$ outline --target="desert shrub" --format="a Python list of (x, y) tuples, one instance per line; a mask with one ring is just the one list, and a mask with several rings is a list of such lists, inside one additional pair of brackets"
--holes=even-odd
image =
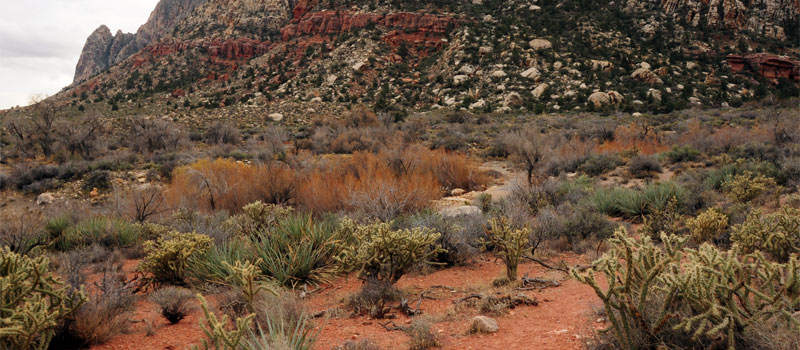
[[(767, 261), (759, 254), (743, 256), (733, 251), (724, 252), (706, 243), (698, 249), (684, 248), (685, 239), (665, 234), (661, 236), (663, 248), (657, 247), (647, 235), (634, 240), (621, 228), (609, 242), (612, 248), (593, 264), (589, 273), (582, 274), (573, 270), (572, 274), (579, 281), (592, 287), (604, 304), (617, 347), (632, 350), (656, 344), (679, 348), (706, 348), (720, 339), (730, 348), (748, 348), (748, 328), (770, 321), (779, 321), (785, 331), (796, 332), (800, 327), (800, 321), (791, 316), (800, 298), (796, 281), (800, 274), (796, 258), (784, 265)], [(602, 273), (608, 282), (607, 287), (600, 287), (595, 278), (596, 273)]]
[(800, 251), (800, 210), (791, 208), (784, 208), (777, 212), (765, 215), (759, 211), (752, 212), (743, 224), (734, 226), (731, 236), (734, 248), (745, 252), (762, 251), (767, 253), (780, 262), (785, 262), (789, 260), (791, 255)]
[(176, 151), (186, 143), (187, 139), (186, 133), (182, 130), (173, 122), (167, 119), (148, 119), (141, 117), (133, 117), (128, 120), (130, 124), (129, 130), (126, 134), (126, 144), (134, 151), (138, 153), (169, 151)]
[(728, 227), (728, 217), (717, 209), (711, 208), (701, 213), (697, 217), (687, 219), (686, 226), (688, 227), (690, 236), (695, 243), (700, 244), (704, 242), (712, 241), (724, 234)]
[(46, 349), (49, 345), (59, 322), (80, 307), (86, 300), (86, 295), (82, 290), (72, 291), (62, 280), (49, 270), (49, 261), (47, 257), (41, 256), (33, 258), (15, 253), (4, 246), (0, 252), (0, 328), (2, 332), (0, 339), (0, 348), (15, 349)]
[[(215, 313), (210, 311), (206, 301), (199, 293), (197, 297), (205, 317), (201, 325), (206, 337), (202, 342), (204, 350), (240, 350), (244, 345), (242, 341), (247, 334), (254, 318), (256, 314), (252, 314), (240, 318), (236, 318), (235, 323), (230, 321), (227, 316), (223, 316), (220, 320)], [(230, 323), (234, 325), (234, 329), (227, 329)]]
[(761, 175), (755, 175), (749, 171), (739, 175), (735, 175), (722, 184), (722, 189), (735, 201), (741, 203), (745, 203), (753, 200), (770, 191), (775, 189), (777, 185), (774, 179)]
[(194, 296), (190, 290), (184, 288), (168, 286), (168, 287), (161, 288), (154, 292), (149, 296), (150, 300), (159, 306), (161, 311), (161, 315), (167, 319), (172, 324), (178, 324), (191, 310), (191, 306), (189, 303)]
[(621, 188), (601, 188), (595, 191), (591, 199), (596, 208), (601, 212), (611, 216), (630, 218), (640, 218), (651, 213), (655, 210), (661, 210), (667, 207), (672, 198), (676, 201), (678, 208), (682, 208), (686, 195), (686, 190), (679, 185), (673, 182), (658, 182), (649, 185), (640, 190)]
[(141, 242), (140, 228), (124, 220), (100, 216), (96, 216), (81, 221), (64, 229), (65, 222), (63, 218), (48, 223), (51, 236), (55, 239), (53, 247), (57, 250), (62, 251), (66, 251), (95, 244), (109, 248), (113, 247), (122, 248), (129, 248), (134, 246)]
[(417, 159), (416, 163), (412, 161), (407, 161), (413, 167), (417, 167), (416, 171), (427, 172), (431, 173), (446, 190), (451, 190), (456, 188), (460, 188), (469, 191), (479, 189), (488, 183), (488, 178), (485, 172), (480, 170), (477, 164), (466, 156), (460, 153), (450, 152), (443, 150), (436, 150), (430, 151), (420, 147), (414, 147), (406, 151), (405, 157), (409, 158), (413, 157)]
[(272, 278), (284, 285), (293, 286), (302, 283), (310, 282), (315, 283), (327, 280), (333, 271), (332, 263), (333, 257), (338, 251), (338, 232), (329, 224), (316, 222), (309, 214), (300, 214), (290, 216), (281, 220), (274, 226), (266, 230), (261, 230), (249, 238), (255, 257), (262, 260), (258, 266), (263, 274)]
[(14, 218), (10, 218), (7, 220), (0, 220), (0, 247), (4, 247), (17, 254), (27, 255), (39, 247), (44, 247), (52, 243), (52, 237), (47, 231), (43, 232), (38, 216), (34, 216), (29, 214), (24, 214)]
[(651, 176), (654, 173), (660, 173), (662, 169), (660, 162), (656, 158), (649, 156), (644, 156), (640, 155), (635, 157), (630, 160), (628, 167), (628, 171), (635, 177), (639, 178)]
[(432, 323), (431, 321), (423, 317), (414, 319), (406, 331), (410, 338), (410, 343), (409, 350), (423, 350), (441, 346), (440, 342), (437, 336), (431, 331)]
[[(793, 157), (784, 159), (781, 163), (781, 168), (782, 172), (788, 183), (793, 184), (800, 184), (800, 157)], [(0, 180), (0, 189), (2, 189), (2, 180)]]
[(464, 264), (478, 254), (481, 246), (481, 239), (485, 237), (484, 227), (487, 219), (482, 215), (462, 215), (454, 217), (445, 217), (438, 213), (428, 210), (406, 217), (399, 218), (395, 223), (396, 228), (410, 228), (419, 227), (431, 229), (442, 234), (435, 244), (443, 247), (442, 251), (433, 258), (433, 262), (445, 264), (449, 266)]
[(440, 247), (434, 245), (441, 235), (425, 228), (393, 230), (391, 224), (378, 222), (365, 225), (359, 225), (347, 218), (340, 223), (339, 231), (342, 237), (349, 237), (353, 243), (344, 247), (341, 254), (337, 259), (343, 271), (357, 271), (360, 277), (366, 280), (375, 280), (383, 283), (394, 284), (411, 268), (419, 264), (430, 264), (433, 257), (441, 251)]
[(137, 186), (124, 189), (116, 189), (114, 195), (114, 205), (117, 213), (134, 221), (139, 222), (144, 222), (150, 219), (166, 212), (169, 210), (161, 187), (153, 184)]
[(518, 265), (522, 257), (525, 252), (529, 242), (530, 229), (526, 227), (514, 229), (507, 217), (498, 217), (490, 220), (490, 228), (487, 232), (488, 239), (485, 242), (492, 245), (494, 253), (503, 261), (506, 266), (506, 276), (509, 281), (514, 281), (517, 277), (517, 271)]
[(734, 158), (753, 159), (773, 163), (777, 163), (782, 154), (781, 149), (774, 145), (761, 142), (753, 143), (755, 142), (750, 142), (735, 148), (731, 153)]
[(103, 344), (115, 336), (126, 332), (130, 324), (131, 313), (134, 309), (135, 298), (133, 294), (134, 285), (124, 282), (125, 275), (113, 268), (104, 270), (101, 280), (95, 284), (95, 291), (90, 297), (88, 301), (75, 311), (66, 324), (67, 337), (78, 341), (80, 346)]
[(287, 328), (286, 324), (280, 322), (276, 322), (269, 318), (266, 319), (266, 328), (257, 322), (256, 331), (250, 331), (242, 344), (244, 350), (258, 350), (274, 348), (280, 349), (303, 350), (309, 350), (313, 349), (316, 339), (317, 333), (312, 333), (309, 324), (309, 319), (304, 315), (302, 319), (294, 328)]
[(643, 223), (639, 231), (641, 234), (646, 235), (657, 241), (662, 233), (671, 234), (678, 234), (680, 230), (680, 225), (682, 221), (682, 216), (679, 211), (678, 205), (676, 200), (672, 199), (665, 208), (661, 209), (655, 208), (647, 215), (643, 216)]
[(604, 154), (594, 155), (587, 158), (578, 168), (578, 170), (590, 176), (598, 176), (608, 171), (615, 169), (621, 162), (619, 158), (615, 156)]
[(194, 254), (202, 254), (210, 249), (213, 244), (209, 237), (201, 234), (172, 232), (157, 239), (144, 242), (144, 257), (137, 267), (138, 271), (150, 274), (150, 280), (156, 284), (164, 283), (181, 285), (185, 283), (187, 268), (191, 259)]
[(374, 279), (365, 279), (362, 288), (356, 293), (350, 296), (348, 300), (348, 306), (351, 307), (356, 315), (367, 315), (373, 318), (383, 318), (387, 311), (385, 305), (386, 303), (400, 300), (402, 295), (400, 291), (394, 286), (387, 282)]
[(204, 140), (206, 143), (219, 144), (231, 144), (233, 145), (241, 143), (242, 137), (238, 129), (233, 125), (229, 123), (218, 123), (220, 122), (214, 124), (205, 131)]
[(84, 178), (84, 183), (83, 188), (88, 191), (96, 188), (100, 190), (108, 190), (111, 186), (111, 175), (110, 171), (106, 170), (95, 170), (88, 173)]
[(679, 146), (681, 145), (674, 145), (670, 151), (664, 153), (663, 156), (673, 163), (685, 162), (690, 161), (694, 161), (698, 159), (700, 152), (691, 146), (687, 145)]
[(293, 192), (295, 187), (294, 172), (285, 165), (276, 163), (270, 163), (258, 165), (250, 165), (227, 159), (217, 159), (213, 161), (204, 158), (196, 163), (176, 169), (172, 176), (172, 180), (165, 193), (168, 202), (171, 206), (192, 207), (208, 211), (227, 210), (235, 213), (247, 204), (258, 201), (269, 203), (282, 204), (293, 198)]
[(4, 173), (0, 173), (0, 191), (10, 188), (12, 183), (9, 175)]

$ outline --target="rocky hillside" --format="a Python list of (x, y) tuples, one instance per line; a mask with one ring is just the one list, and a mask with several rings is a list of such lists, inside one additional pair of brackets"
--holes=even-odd
[[(800, 67), (797, 35), (800, 4), (797, 0), (631, 0), (624, 2), (605, 0), (473, 0), (469, 2), (406, 0), (356, 0), (336, 1), (296, 0), (162, 0), (150, 20), (135, 34), (112, 34), (103, 26), (89, 38), (76, 73), (76, 83), (56, 97), (81, 111), (90, 110), (112, 115), (138, 113), (204, 120), (227, 118), (246, 124), (265, 122), (265, 116), (304, 123), (314, 114), (331, 113), (353, 104), (365, 104), (400, 117), (407, 111), (436, 108), (462, 108), (484, 112), (524, 111), (607, 110), (665, 112), (694, 105), (711, 106), (737, 105), (773, 91), (786, 97), (796, 94)], [(769, 62), (778, 62), (768, 77), (761, 66), (728, 65), (728, 54), (741, 58), (756, 51), (786, 56), (769, 56)]]

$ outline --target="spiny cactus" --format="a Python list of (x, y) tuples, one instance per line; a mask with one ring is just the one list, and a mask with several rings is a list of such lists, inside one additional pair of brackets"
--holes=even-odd
[(236, 261), (233, 266), (226, 262), (222, 263), (233, 272), (229, 279), (230, 282), (241, 288), (244, 296), (250, 306), (252, 306), (257, 295), (262, 291), (267, 291), (277, 296), (277, 292), (264, 281), (264, 277), (260, 272), (259, 265), (264, 262), (259, 258), (255, 263)]
[(766, 252), (779, 262), (787, 262), (791, 254), (800, 252), (800, 210), (791, 208), (784, 208), (777, 212), (766, 215), (759, 211), (752, 212), (743, 224), (735, 226), (731, 235), (731, 239), (735, 248), (747, 253), (758, 250)]
[(278, 205), (268, 204), (258, 201), (242, 207), (242, 213), (232, 217), (226, 221), (226, 225), (232, 229), (232, 232), (248, 237), (263, 231), (277, 224), (281, 219), (289, 216), (294, 212), (294, 208)]
[(70, 290), (66, 284), (48, 270), (49, 260), (43, 256), (33, 258), (12, 252), (9, 248), (3, 247), (0, 251), (0, 349), (47, 349), (60, 320), (70, 314), (87, 301), (84, 290)]
[(143, 244), (145, 256), (137, 268), (139, 272), (149, 273), (151, 276), (151, 282), (156, 283), (184, 284), (187, 266), (192, 255), (206, 253), (213, 245), (211, 238), (205, 235), (194, 233), (187, 233), (173, 232), (160, 237), (154, 241), (147, 241)]
[(374, 279), (385, 283), (394, 284), (413, 266), (421, 263), (426, 264), (432, 264), (430, 260), (443, 250), (435, 243), (441, 235), (427, 228), (420, 228), (393, 230), (390, 223), (384, 223), (378, 222), (366, 225), (358, 225), (346, 217), (341, 224), (340, 229), (342, 237), (351, 237), (354, 243), (344, 248), (341, 254), (337, 259), (344, 271), (357, 271), (364, 280)]
[(699, 244), (705, 242), (712, 240), (722, 235), (728, 227), (728, 217), (717, 209), (711, 208), (701, 213), (697, 217), (687, 219), (686, 225), (689, 229), (690, 235), (693, 241)]
[(680, 224), (682, 221), (682, 216), (680, 212), (679, 204), (677, 199), (673, 197), (667, 201), (666, 205), (662, 208), (653, 205), (652, 212), (643, 217), (643, 224), (639, 232), (649, 236), (654, 240), (658, 240), (662, 232), (669, 234), (678, 234), (681, 229)]
[(754, 175), (752, 172), (746, 171), (742, 174), (733, 176), (733, 177), (722, 184), (722, 189), (735, 201), (741, 203), (746, 203), (756, 198), (769, 191), (774, 190), (777, 186), (776, 181), (772, 178), (761, 175)]
[[(237, 318), (234, 323), (234, 329), (230, 330), (226, 329), (227, 325), (230, 323), (228, 317), (224, 316), (220, 320), (216, 314), (210, 311), (206, 301), (200, 293), (197, 296), (205, 317), (205, 321), (201, 322), (201, 326), (208, 339), (202, 341), (204, 350), (241, 350), (242, 339), (249, 330), (252, 322), (256, 314), (251, 314), (243, 318)], [(196, 345), (192, 347), (195, 350), (199, 349)]]
[[(800, 321), (791, 315), (800, 305), (800, 266), (795, 255), (785, 264), (768, 261), (760, 253), (741, 255), (735, 250), (723, 252), (711, 244), (704, 244), (697, 249), (684, 249), (685, 238), (662, 234), (663, 248), (656, 247), (649, 237), (635, 239), (627, 235), (624, 229), (619, 229), (610, 241), (611, 249), (593, 264), (593, 269), (583, 275), (573, 269), (572, 275), (579, 281), (592, 287), (604, 303), (610, 323), (619, 344), (624, 349), (632, 350), (640, 348), (641, 344), (654, 344), (669, 338), (690, 338), (695, 342), (706, 343), (711, 339), (723, 339), (729, 349), (733, 350), (743, 340), (743, 334), (748, 327), (774, 319), (792, 332), (800, 332)], [(603, 289), (594, 277), (597, 272), (604, 274), (608, 286)], [(668, 337), (669, 332), (678, 332), (680, 336)]]
[(501, 258), (506, 266), (506, 276), (510, 282), (516, 280), (517, 276), (518, 265), (528, 245), (529, 240), (529, 236), (531, 232), (530, 228), (526, 227), (518, 229), (513, 228), (510, 220), (506, 217), (498, 217), (490, 220), (490, 228), (487, 232), (488, 239), (483, 245), (492, 245), (496, 254)]

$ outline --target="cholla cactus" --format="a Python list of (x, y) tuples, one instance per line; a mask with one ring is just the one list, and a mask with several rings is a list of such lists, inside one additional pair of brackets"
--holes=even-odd
[(33, 258), (15, 253), (4, 247), (0, 252), (0, 349), (47, 349), (57, 326), (60, 320), (70, 314), (86, 301), (84, 290), (72, 291), (61, 280), (48, 270), (49, 262), (45, 256)]
[[(240, 350), (242, 338), (249, 331), (250, 325), (256, 314), (251, 314), (243, 318), (237, 318), (234, 324), (235, 328), (231, 330), (225, 329), (230, 322), (227, 316), (223, 316), (221, 320), (217, 318), (216, 314), (209, 310), (206, 300), (199, 293), (197, 297), (201, 305), (206, 320), (200, 324), (208, 340), (203, 339), (203, 349), (208, 350), (212, 349), (217, 350)], [(198, 349), (194, 345), (193, 349)]]
[(728, 217), (718, 209), (710, 208), (694, 218), (689, 218), (686, 222), (691, 237), (693, 241), (699, 244), (708, 241), (712, 240), (722, 235), (728, 227)]
[(680, 224), (682, 221), (678, 200), (673, 196), (662, 209), (654, 206), (651, 213), (643, 217), (643, 224), (638, 232), (642, 234), (650, 236), (653, 240), (659, 240), (661, 233), (673, 234), (677, 234), (681, 231)]
[(255, 263), (236, 261), (234, 265), (230, 265), (227, 261), (222, 263), (234, 273), (229, 277), (229, 281), (242, 288), (242, 292), (249, 305), (253, 305), (256, 296), (262, 291), (267, 291), (277, 296), (277, 292), (273, 289), (264, 281), (264, 277), (257, 266), (263, 263), (263, 259), (258, 259)]
[(143, 245), (145, 256), (137, 268), (138, 271), (151, 274), (151, 282), (160, 283), (183, 284), (185, 280), (186, 269), (190, 259), (195, 254), (202, 254), (208, 251), (213, 245), (211, 238), (205, 235), (194, 233), (187, 233), (173, 232), (160, 237), (154, 241), (146, 241)]
[[(616, 337), (623, 349), (633, 350), (638, 348), (636, 340), (642, 337), (653, 337), (664, 329), (673, 316), (672, 312), (673, 304), (676, 299), (678, 290), (677, 286), (669, 286), (664, 283), (663, 277), (672, 266), (681, 260), (681, 250), (686, 240), (677, 236), (665, 234), (661, 236), (665, 248), (663, 250), (656, 247), (648, 235), (635, 239), (629, 236), (625, 228), (621, 226), (609, 240), (611, 249), (593, 264), (594, 268), (589, 273), (581, 274), (573, 270), (572, 275), (579, 281), (592, 287), (605, 305), (606, 313)], [(604, 289), (599, 285), (594, 275), (598, 272), (604, 274), (608, 286)]]
[(265, 230), (277, 224), (280, 219), (288, 217), (294, 212), (294, 208), (271, 204), (266, 204), (259, 201), (243, 206), (243, 213), (232, 217), (226, 221), (226, 225), (231, 228), (234, 233), (249, 237)]
[(779, 262), (787, 262), (791, 254), (800, 252), (800, 210), (791, 208), (783, 208), (780, 212), (764, 215), (759, 211), (751, 213), (743, 224), (735, 226), (731, 235), (731, 239), (734, 244), (734, 248), (747, 253), (758, 250), (766, 252)]
[(763, 175), (755, 176), (752, 172), (746, 171), (743, 174), (734, 176), (730, 179), (722, 184), (723, 190), (735, 201), (741, 203), (746, 203), (778, 187), (774, 179)]
[(398, 230), (393, 230), (390, 223), (384, 223), (378, 222), (366, 225), (358, 225), (346, 217), (342, 222), (340, 230), (344, 237), (350, 237), (354, 243), (344, 248), (341, 254), (337, 259), (344, 271), (358, 271), (361, 277), (365, 279), (375, 279), (384, 283), (394, 284), (413, 266), (421, 263), (426, 264), (432, 264), (431, 258), (442, 251), (442, 248), (434, 244), (441, 235), (428, 228), (418, 228)]
[(506, 266), (506, 276), (510, 282), (516, 280), (518, 265), (528, 245), (531, 231), (528, 227), (517, 229), (512, 228), (510, 220), (506, 217), (499, 217), (490, 220), (490, 230), (487, 231), (488, 240), (484, 244), (485, 246), (491, 244), (494, 248), (495, 253), (502, 259)]
[[(730, 350), (734, 350), (748, 327), (770, 320), (781, 320), (779, 324), (792, 331), (800, 332), (800, 321), (791, 315), (800, 305), (800, 265), (795, 255), (785, 264), (767, 261), (760, 253), (741, 255), (735, 250), (723, 252), (711, 244), (704, 244), (697, 249), (683, 249), (685, 239), (670, 235), (662, 235), (664, 249), (656, 247), (648, 237), (637, 239), (628, 236), (621, 228), (610, 241), (611, 249), (593, 265), (594, 269), (584, 275), (572, 270), (573, 276), (581, 282), (591, 286), (604, 303), (611, 327), (621, 347), (630, 350), (641, 348), (641, 344), (652, 344), (665, 339), (681, 339), (689, 337), (695, 341), (723, 338)], [(605, 274), (608, 287), (602, 288), (595, 278), (597, 272)], [(679, 332), (670, 336), (669, 332)]]

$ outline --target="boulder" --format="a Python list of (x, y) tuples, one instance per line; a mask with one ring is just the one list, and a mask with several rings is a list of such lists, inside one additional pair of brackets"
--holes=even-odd
[(591, 60), (592, 68), (594, 70), (610, 71), (613, 67), (613, 65), (611, 62), (602, 60)]
[(512, 92), (504, 96), (503, 105), (507, 107), (518, 107), (522, 105), (524, 101), (523, 100), (519, 93), (515, 92)]
[(480, 100), (478, 101), (473, 103), (469, 105), (469, 109), (471, 110), (484, 108), (486, 105), (486, 101), (484, 100)]
[(51, 193), (47, 192), (39, 195), (36, 199), (36, 204), (39, 205), (43, 205), (52, 204), (55, 200), (55, 196)]
[(534, 80), (538, 80), (540, 73), (535, 67), (531, 67), (521, 73), (521, 76), (525, 78)]
[(545, 83), (543, 83), (539, 85), (532, 91), (532, 95), (536, 98), (541, 98), (541, 97), (546, 91), (549, 87), (549, 85)]
[(462, 83), (468, 80), (469, 78), (469, 76), (465, 75), (455, 75), (453, 78), (453, 83), (457, 85)]
[(610, 103), (610, 99), (608, 93), (600, 91), (593, 93), (589, 96), (588, 101), (588, 102), (593, 104), (596, 107), (601, 107)]
[(631, 77), (637, 80), (653, 85), (658, 85), (663, 84), (663, 81), (653, 72), (646, 68), (643, 67), (636, 70), (632, 73)]
[(321, 103), (323, 101), (321, 97), (315, 97), (311, 99), (310, 102), (315, 103)]
[(497, 70), (493, 72), (492, 71), (491, 76), (494, 78), (503, 78), (507, 76), (507, 74), (503, 71), (501, 70)]
[(499, 328), (496, 320), (485, 316), (477, 316), (472, 319), (471, 324), (470, 331), (477, 333), (496, 333)]
[(653, 90), (652, 88), (648, 90), (647, 95), (647, 96), (652, 98), (654, 102), (660, 103), (662, 99), (662, 94), (660, 90), (654, 89)]
[(485, 55), (488, 54), (492, 52), (492, 48), (488, 46), (482, 46), (479, 48), (479, 52), (481, 55)]
[(451, 196), (460, 196), (467, 192), (463, 189), (459, 188), (456, 188), (450, 191), (450, 193)]
[(273, 113), (268, 115), (268, 118), (272, 120), (272, 121), (279, 122), (283, 120), (284, 116), (283, 114), (279, 113)]
[(474, 74), (476, 70), (477, 69), (473, 66), (469, 65), (465, 65), (461, 67), (458, 72), (468, 75)]
[(620, 93), (616, 91), (608, 91), (607, 95), (608, 94), (610, 102), (614, 104), (619, 104), (623, 102), (624, 102), (624, 96)]
[(549, 41), (545, 39), (534, 39), (529, 42), (529, 46), (534, 50), (538, 50), (551, 49), (553, 44)]
[(466, 216), (481, 215), (481, 209), (475, 206), (469, 205), (462, 205), (464, 206), (451, 207), (443, 209), (440, 212), (441, 215), (445, 217), (457, 217)]

